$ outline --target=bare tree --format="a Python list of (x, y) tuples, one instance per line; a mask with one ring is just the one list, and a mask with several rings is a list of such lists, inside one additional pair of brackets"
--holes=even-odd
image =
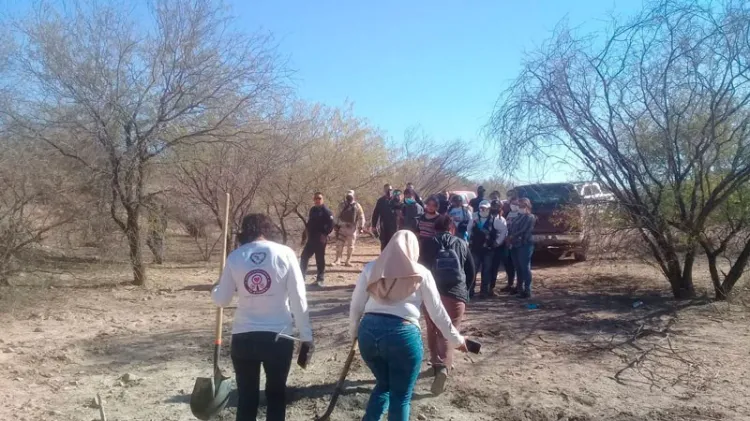
[(401, 147), (397, 150), (395, 159), (398, 163), (393, 170), (394, 178), (403, 183), (413, 182), (419, 191), (434, 194), (463, 183), (467, 180), (478, 176), (488, 169), (489, 161), (485, 155), (472, 148), (465, 142), (461, 140), (438, 142), (429, 136), (416, 126), (406, 131)]
[[(694, 296), (693, 269), (697, 254), (702, 248), (708, 256), (717, 298), (725, 298), (745, 270), (750, 256), (750, 230), (747, 223), (750, 210), (743, 188), (750, 180), (750, 44), (750, 11), (746, 2), (708, 2), (685, 0), (661, 0), (650, 4), (642, 13), (624, 24), (614, 21), (605, 39), (594, 36), (577, 37), (570, 29), (560, 28), (549, 42), (527, 58), (518, 80), (501, 96), (489, 127), (490, 134), (507, 153), (500, 156), (503, 168), (512, 169), (524, 158), (542, 159), (549, 150), (562, 149), (574, 154), (586, 169), (610, 189), (636, 228), (670, 285), (676, 299)], [(727, 272), (720, 273), (718, 255), (725, 255)], [(726, 254), (729, 244), (738, 244), (733, 255)]]
[(8, 138), (3, 138), (0, 142), (0, 284), (8, 285), (8, 279), (12, 274), (21, 269), (24, 262), (24, 255), (34, 246), (39, 245), (49, 232), (73, 221), (77, 214), (70, 197), (76, 193), (75, 186), (68, 183), (63, 174), (53, 174), (41, 178), (36, 170), (43, 167), (45, 162), (32, 154), (28, 147), (22, 143)]
[[(367, 189), (378, 183), (395, 165), (389, 162), (389, 151), (380, 133), (361, 119), (354, 116), (351, 107), (335, 108), (299, 103), (294, 106), (292, 122), (288, 124), (287, 138), (289, 143), (297, 146), (285, 148), (288, 159), (276, 166), (276, 171), (265, 185), (263, 195), (268, 213), (276, 219), (284, 237), (288, 239), (290, 227), (305, 223), (313, 195), (317, 191), (324, 193), (332, 207), (349, 190)], [(297, 224), (288, 220), (290, 216), (297, 219)], [(358, 195), (366, 198), (366, 192)]]
[(274, 116), (260, 127), (250, 128), (225, 142), (186, 147), (176, 148), (172, 168), (177, 187), (176, 191), (187, 200), (199, 205), (209, 211), (218, 228), (223, 225), (223, 210), (225, 193), (229, 192), (233, 199), (230, 206), (230, 219), (235, 230), (239, 230), (242, 217), (253, 211), (260, 211), (264, 207), (256, 201), (256, 195), (264, 192), (263, 185), (278, 174), (278, 168), (298, 155), (303, 145), (293, 141), (290, 135), (294, 130), (279, 116)]
[(13, 56), (9, 74), (16, 88), (17, 106), (3, 108), (2, 112), (27, 139), (40, 141), (69, 159), (70, 165), (76, 165), (108, 178), (110, 187), (110, 215), (127, 239), (135, 284), (142, 285), (147, 281), (142, 257), (141, 216), (144, 204), (152, 193), (148, 189), (154, 162), (175, 146), (218, 141), (237, 134), (243, 127), (236, 123), (245, 117), (246, 111), (261, 104), (274, 89), (282, 76), (269, 36), (236, 33), (221, 6), (215, 3), (180, 0), (157, 0), (148, 4), (151, 20), (142, 21), (126, 3), (73, 2), (72, 7), (43, 7), (15, 26), (23, 47)]

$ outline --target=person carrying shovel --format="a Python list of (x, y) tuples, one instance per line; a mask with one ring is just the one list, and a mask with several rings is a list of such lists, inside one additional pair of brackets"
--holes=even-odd
[(383, 414), (388, 411), (388, 421), (408, 421), (413, 390), (419, 375), (423, 352), (423, 347), (419, 324), (420, 310), (423, 304), (431, 319), (451, 346), (465, 352), (468, 350), (464, 338), (452, 324), (451, 319), (443, 306), (435, 281), (429, 269), (418, 263), (420, 251), (417, 236), (410, 231), (403, 230), (396, 232), (377, 260), (366, 265), (355, 286), (350, 307), (350, 334), (358, 339), (361, 356), (377, 380), (369, 400), (363, 421), (380, 421)]
[(235, 293), (239, 296), (232, 332), (231, 354), (239, 394), (236, 421), (256, 421), (259, 399), (260, 370), (262, 365), (266, 376), (265, 392), (267, 400), (267, 421), (284, 421), (286, 409), (286, 384), (293, 356), (294, 344), (291, 336), (293, 324), (299, 332), (299, 340), (303, 342), (303, 349), (311, 350), (313, 339), (307, 304), (304, 278), (295, 254), (291, 248), (271, 241), (276, 230), (270, 218), (263, 214), (250, 214), (243, 219), (238, 239), (241, 245), (228, 256), (225, 268), (219, 281), (212, 290), (212, 299), (217, 306), (225, 307), (230, 304)]

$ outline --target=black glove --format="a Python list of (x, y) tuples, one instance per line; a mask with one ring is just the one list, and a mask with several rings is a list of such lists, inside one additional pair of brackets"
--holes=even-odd
[(314, 345), (312, 341), (302, 342), (300, 348), (297, 363), (301, 368), (305, 369), (311, 360), (314, 353), (314, 349), (315, 349)]

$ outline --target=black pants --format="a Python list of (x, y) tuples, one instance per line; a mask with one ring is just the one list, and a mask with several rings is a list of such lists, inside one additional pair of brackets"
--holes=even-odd
[(249, 332), (232, 335), (231, 356), (235, 372), (238, 394), (237, 421), (256, 421), (259, 402), (260, 369), (262, 364), (266, 377), (265, 392), (267, 400), (267, 421), (284, 421), (286, 408), (286, 384), (291, 365), (294, 347), (293, 341), (282, 338), (275, 342), (276, 333), (270, 332)]
[(379, 237), (381, 246), (381, 251), (383, 251), (395, 233), (395, 231), (381, 230)]
[(493, 249), (493, 263), (492, 276), (491, 281), (490, 290), (494, 290), (498, 276), (499, 268), (504, 265), (507, 258), (509, 254), (505, 246), (500, 246), (500, 247)]
[(310, 259), (314, 254), (317, 268), (317, 281), (324, 281), (325, 268), (326, 266), (325, 255), (327, 243), (312, 240), (308, 240), (302, 251), (300, 259), (300, 265), (303, 275), (306, 275), (308, 264)]

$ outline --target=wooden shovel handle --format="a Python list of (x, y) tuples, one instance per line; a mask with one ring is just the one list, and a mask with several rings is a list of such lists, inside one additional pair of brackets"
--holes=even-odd
[[(225, 209), (222, 242), (222, 258), (220, 272), (220, 277), (226, 264), (228, 249), (229, 227), (230, 203), (230, 194), (226, 192)], [(215, 339), (215, 345), (221, 345), (222, 341), (223, 317), (223, 307), (218, 307), (216, 314)]]

